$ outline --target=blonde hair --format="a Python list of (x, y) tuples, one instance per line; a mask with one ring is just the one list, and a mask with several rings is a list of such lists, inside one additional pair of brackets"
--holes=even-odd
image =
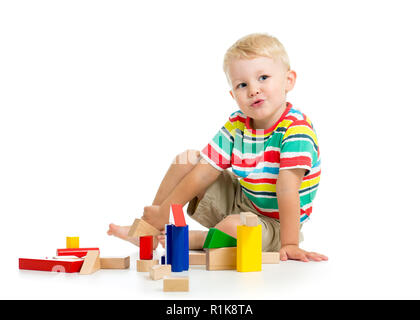
[(276, 38), (270, 35), (262, 33), (253, 33), (255, 34), (250, 34), (241, 38), (232, 45), (227, 51), (224, 56), (223, 69), (226, 75), (228, 76), (228, 70), (230, 62), (234, 59), (250, 59), (263, 56), (264, 57), (273, 58), (280, 58), (289, 72), (290, 68), (290, 63), (289, 58), (285, 49), (281, 42)]

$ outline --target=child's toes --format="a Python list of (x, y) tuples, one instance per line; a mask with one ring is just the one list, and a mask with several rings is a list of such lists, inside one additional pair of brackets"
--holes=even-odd
[(114, 234), (115, 226), (112, 222), (110, 225), (109, 223), (109, 228), (107, 232), (108, 235), (112, 235)]
[(165, 247), (165, 236), (163, 235), (159, 235), (158, 238), (159, 243), (161, 244), (164, 249)]

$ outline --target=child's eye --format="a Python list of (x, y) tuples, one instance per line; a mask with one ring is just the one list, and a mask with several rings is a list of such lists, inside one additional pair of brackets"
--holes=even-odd
[(241, 83), (237, 85), (238, 90), (240, 88), (242, 88), (246, 86), (246, 84), (245, 83)]
[(262, 75), (262, 77), (261, 75), (259, 79), (266, 80), (269, 76), (266, 75)]

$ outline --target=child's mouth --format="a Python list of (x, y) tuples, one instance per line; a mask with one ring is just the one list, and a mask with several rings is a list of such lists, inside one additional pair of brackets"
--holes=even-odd
[(263, 104), (264, 102), (264, 100), (260, 99), (256, 101), (250, 106), (255, 107), (257, 107)]

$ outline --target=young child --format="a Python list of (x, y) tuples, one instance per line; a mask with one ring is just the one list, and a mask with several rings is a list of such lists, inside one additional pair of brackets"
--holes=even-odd
[[(264, 34), (251, 34), (240, 39), (228, 49), (225, 55), (223, 68), (231, 89), (230, 94), (241, 110), (230, 115), (229, 119), (202, 151), (188, 150), (178, 155), (163, 178), (152, 205), (144, 208), (143, 219), (162, 231), (169, 220), (170, 204), (175, 203), (184, 205), (189, 202), (187, 212), (194, 219), (207, 228), (214, 227), (236, 238), (237, 227), (240, 223), (240, 212), (252, 212), (256, 214), (262, 227), (262, 251), (280, 251), (280, 260), (320, 261), (329, 259), (324, 255), (314, 252), (307, 252), (299, 247), (301, 226), (311, 215), (313, 202), (320, 179), (320, 158), (318, 142), (312, 123), (305, 115), (286, 101), (286, 95), (295, 86), (296, 74), (290, 67), (288, 56), (282, 44), (274, 37)], [(108, 233), (138, 245), (138, 239), (130, 239), (127, 234), (130, 227), (110, 224)], [(208, 231), (190, 231), (190, 249), (201, 249)]]

